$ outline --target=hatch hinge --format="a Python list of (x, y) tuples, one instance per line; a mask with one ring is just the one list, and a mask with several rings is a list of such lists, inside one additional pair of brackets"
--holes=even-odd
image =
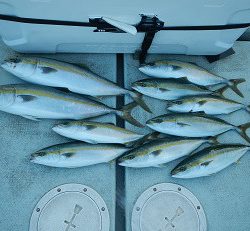
[(139, 56), (139, 60), (140, 64), (144, 63), (145, 62), (148, 51), (152, 43), (156, 33), (161, 30), (164, 26), (164, 22), (158, 19), (157, 16), (153, 16), (141, 15), (141, 19), (140, 23), (136, 26), (138, 32), (145, 32), (144, 40), (143, 41), (140, 50), (137, 51), (137, 52)]

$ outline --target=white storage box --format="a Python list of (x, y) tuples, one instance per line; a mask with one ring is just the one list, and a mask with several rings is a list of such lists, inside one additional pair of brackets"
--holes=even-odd
[[(163, 22), (165, 27), (185, 27), (175, 30), (162, 30), (157, 33), (149, 50), (149, 53), (168, 53), (183, 54), (206, 55), (214, 55), (219, 54), (231, 48), (235, 40), (242, 35), (247, 28), (250, 21), (250, 0), (229, 1), (223, 0), (170, 0), (148, 1), (138, 0), (132, 1), (110, 0), (105, 1), (87, 0), (76, 0), (72, 1), (64, 0), (0, 0), (0, 14), (17, 16), (23, 18), (27, 18), (51, 20), (58, 20), (80, 22), (88, 22), (90, 18), (96, 18), (106, 17), (120, 21), (128, 24), (135, 25), (140, 22), (141, 18), (140, 14), (149, 15), (156, 15)], [(144, 33), (138, 33), (134, 35), (128, 33), (94, 32), (92, 31), (97, 28), (91, 27), (52, 25), (47, 25), (13, 22), (0, 20), (0, 33), (4, 42), (13, 49), (20, 52), (46, 52), (53, 53), (57, 52), (120, 53), (131, 53), (140, 48), (144, 37)], [(187, 26), (192, 28), (185, 30)], [(202, 26), (208, 26), (208, 28), (202, 28)]]

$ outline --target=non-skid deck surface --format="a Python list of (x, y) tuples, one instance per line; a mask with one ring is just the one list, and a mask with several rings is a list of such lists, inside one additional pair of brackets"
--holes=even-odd
[[(30, 154), (39, 149), (56, 144), (71, 141), (60, 136), (51, 130), (52, 126), (59, 121), (50, 120), (46, 120), (39, 122), (30, 121), (21, 117), (0, 112), (0, 209), (0, 231), (27, 231), (29, 228), (29, 221), (34, 207), (41, 197), (51, 189), (61, 184), (70, 183), (78, 183), (86, 185), (96, 190), (103, 198), (108, 206), (111, 220), (110, 230), (115, 231), (115, 189), (116, 185), (115, 176), (116, 173), (115, 164), (103, 164), (75, 169), (64, 169), (54, 168), (33, 164), (29, 162)], [(61, 60), (78, 63), (84, 63), (99, 74), (113, 81), (116, 81), (116, 55), (99, 55), (95, 54), (87, 55), (61, 55), (40, 55), (46, 57), (52, 57)], [(20, 80), (0, 69), (0, 84), (17, 83), (21, 82)], [(0, 47), (0, 61), (14, 53), (2, 44)], [(97, 119), (101, 121), (115, 122), (115, 116), (105, 117)], [(108, 104), (115, 107), (116, 103), (115, 97), (103, 100)]]
[[(250, 221), (249, 217), (250, 211), (250, 153), (247, 153), (241, 160), (239, 164), (235, 164), (221, 172), (210, 177), (184, 180), (171, 178), (170, 171), (179, 161), (171, 162), (167, 167), (163, 168), (126, 169), (125, 183), (126, 227), (127, 231), (131, 231), (131, 215), (134, 204), (142, 192), (152, 185), (159, 183), (168, 182), (180, 184), (187, 188), (197, 196), (204, 208), (207, 218), (209, 231), (246, 231), (250, 229)], [(202, 57), (170, 55), (152, 55), (148, 57), (148, 61), (167, 59), (173, 59), (194, 62), (203, 67), (219, 75), (229, 78), (245, 78), (247, 82), (239, 86), (245, 97), (243, 100), (230, 90), (226, 91), (226, 96), (250, 105), (250, 42), (237, 42), (234, 47), (236, 54), (223, 60), (210, 64)], [(133, 59), (131, 55), (125, 55), (125, 80), (126, 86), (130, 86), (133, 81), (148, 77), (140, 72), (135, 67), (139, 63)], [(152, 115), (146, 113), (139, 108), (133, 113), (141, 122), (145, 123), (149, 118), (166, 113), (166, 104), (160, 101), (147, 98), (151, 108), (154, 114)], [(240, 111), (230, 115), (221, 117), (237, 125), (250, 121), (250, 114), (244, 111)], [(220, 137), (220, 141), (226, 141), (231, 143), (244, 142), (235, 132), (228, 132)], [(143, 131), (126, 123), (127, 128), (140, 132)], [(142, 129), (145, 133), (150, 130)]]

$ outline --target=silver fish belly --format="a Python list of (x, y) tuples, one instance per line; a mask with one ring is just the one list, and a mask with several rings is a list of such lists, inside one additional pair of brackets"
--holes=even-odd
[(33, 163), (54, 167), (69, 168), (74, 168), (86, 166), (103, 163), (107, 163), (115, 159), (121, 155), (128, 150), (128, 149), (121, 145), (109, 144), (88, 144), (81, 142), (74, 142), (72, 143), (68, 143), (56, 145), (43, 149), (32, 154), (30, 160)]
[(212, 147), (202, 150), (195, 154), (189, 157), (181, 162), (172, 170), (171, 175), (176, 178), (194, 178), (198, 177), (209, 176), (222, 170), (232, 164), (238, 161), (246, 152), (250, 150), (250, 146), (238, 145), (228, 145), (224, 144), (226, 145), (221, 145)]
[(167, 103), (167, 109), (173, 112), (187, 113), (190, 112), (203, 112), (209, 115), (211, 115), (228, 114), (241, 109), (245, 109), (245, 110), (249, 111), (249, 107), (245, 105), (232, 100), (216, 96), (208, 95), (210, 96), (197, 96), (185, 97), (178, 100), (172, 101)]
[(118, 127), (113, 124), (109, 124), (96, 122), (86, 121), (73, 121), (59, 124), (53, 127), (52, 129), (59, 134), (66, 137), (95, 144), (96, 143), (118, 143), (123, 144), (131, 142), (142, 138), (144, 135), (139, 134), (123, 128)]
[(129, 167), (141, 168), (144, 167), (158, 167), (162, 164), (164, 164), (182, 157), (188, 155), (199, 147), (205, 143), (212, 143), (213, 141), (209, 139), (160, 139), (149, 142), (142, 146), (134, 149), (129, 152), (119, 159), (119, 165)]

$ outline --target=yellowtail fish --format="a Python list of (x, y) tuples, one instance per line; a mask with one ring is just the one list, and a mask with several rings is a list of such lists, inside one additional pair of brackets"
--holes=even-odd
[(187, 158), (181, 162), (173, 169), (171, 173), (172, 177), (179, 178), (193, 178), (200, 177), (209, 176), (218, 172), (238, 161), (246, 152), (250, 150), (250, 146), (239, 145), (235, 145), (225, 144), (207, 148)]
[(250, 112), (250, 106), (245, 105), (243, 104), (226, 98), (213, 95), (204, 95), (202, 96), (196, 96), (184, 97), (178, 100), (171, 101), (167, 102), (167, 108), (169, 111), (176, 112), (184, 113), (193, 112), (203, 112), (206, 114), (211, 115), (228, 114), (242, 109), (247, 111)]
[(95, 96), (114, 96), (128, 94), (140, 105), (149, 112), (151, 112), (147, 105), (144, 102), (141, 95), (133, 91), (128, 90), (118, 86), (118, 85), (96, 74), (90, 70), (86, 67), (82, 66), (77, 66), (72, 64), (59, 61), (51, 59), (36, 57), (21, 57), (19, 58), (13, 58), (5, 60), (1, 65), (5, 70), (26, 81), (35, 84), (43, 85), (47, 86), (56, 87), (66, 88), (73, 92), (86, 95)]
[(197, 86), (193, 84), (188, 83), (184, 81), (159, 78), (148, 78), (150, 79), (145, 79), (137, 81), (132, 84), (132, 88), (137, 91), (144, 95), (146, 95), (153, 98), (164, 100), (173, 100), (178, 99), (182, 97), (188, 96), (201, 95), (220, 94), (219, 90), (218, 92), (217, 92), (206, 89), (207, 88)]
[(200, 139), (176, 138), (168, 139), (170, 138), (160, 139), (151, 141), (141, 146), (129, 151), (123, 156), (119, 160), (119, 165), (129, 167), (139, 168), (146, 167), (161, 167), (161, 165), (177, 159), (182, 157), (188, 155), (205, 143), (212, 144), (217, 142), (214, 138), (209, 138)]
[(86, 166), (103, 163), (107, 163), (113, 161), (124, 153), (130, 150), (122, 145), (116, 144), (89, 144), (82, 142), (73, 142), (69, 143), (54, 145), (50, 147), (43, 149), (32, 154), (30, 160), (33, 163), (54, 167), (69, 168), (74, 168)]
[(153, 77), (162, 78), (176, 78), (174, 79), (185, 78), (190, 82), (200, 86), (207, 86), (205, 87), (221, 84), (225, 85), (233, 90), (237, 94), (242, 97), (244, 96), (237, 87), (237, 85), (245, 81), (245, 79), (228, 79), (211, 73), (205, 69), (198, 66), (192, 63), (183, 62), (179, 61), (157, 61), (152, 63), (144, 64), (138, 69), (145, 74)]
[(136, 103), (132, 103), (124, 106), (121, 110), (109, 107), (106, 105), (72, 93), (70, 94), (51, 88), (42, 86), (27, 84), (15, 84), (11, 85), (4, 85), (0, 86), (0, 110), (6, 112), (24, 117), (26, 118), (35, 120), (40, 119), (72, 119), (76, 120), (94, 117), (112, 113), (116, 114), (136, 126), (143, 126), (130, 115), (131, 110), (136, 106)]
[(57, 125), (52, 128), (55, 132), (63, 136), (74, 139), (94, 144), (99, 143), (115, 143), (124, 144), (136, 141), (136, 140), (143, 139), (144, 135), (133, 132), (124, 128), (117, 127), (113, 124), (96, 122), (88, 121), (70, 121), (72, 122), (61, 123)]
[(247, 136), (246, 131), (250, 126), (250, 123), (248, 123), (238, 126), (233, 125), (221, 119), (203, 115), (195, 114), (175, 113), (177, 114), (170, 114), (164, 115), (151, 119), (146, 122), (147, 126), (151, 128), (156, 131), (164, 133), (171, 135), (186, 137), (201, 137), (216, 136), (220, 134), (224, 133), (230, 130), (234, 130), (240, 134), (246, 141), (250, 142), (250, 138)]

